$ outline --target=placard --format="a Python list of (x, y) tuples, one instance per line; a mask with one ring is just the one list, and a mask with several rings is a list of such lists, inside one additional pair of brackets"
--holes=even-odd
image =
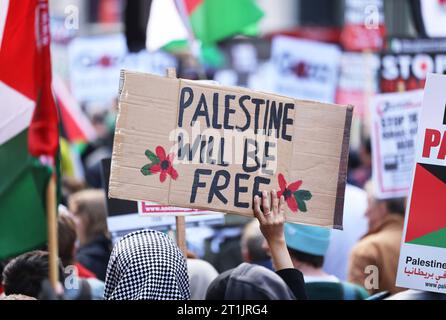
[(330, 103), (334, 102), (338, 77), (338, 73), (341, 56), (341, 52), (338, 46), (315, 41), (306, 40), (283, 36), (278, 36), (273, 39), (272, 43), (271, 54), (275, 72), (273, 76), (274, 85), (273, 90), (274, 92), (299, 99), (313, 100)]
[(285, 197), (287, 204), (286, 217), (287, 221), (342, 229), (342, 215), (352, 107), (297, 100), (279, 95), (257, 92), (235, 87), (227, 87), (189, 80), (159, 77), (154, 75), (123, 71), (112, 159), (109, 197), (122, 199), (152, 201), (165, 205), (194, 208), (253, 216), (253, 197), (263, 190), (276, 190)]
[(427, 78), (418, 133), (416, 159), (416, 166), (406, 213), (405, 224), (401, 247), (396, 286), (441, 293), (446, 293), (446, 204), (445, 200), (446, 186), (446, 76), (431, 74)]
[(423, 90), (417, 90), (408, 92), (383, 94), (377, 95), (373, 98), (370, 111), (372, 118), (371, 136), (372, 146), (372, 160), (373, 172), (372, 176), (376, 198), (383, 199), (405, 197), (409, 194), (415, 159), (415, 145), (417, 134), (418, 121), (423, 97)]

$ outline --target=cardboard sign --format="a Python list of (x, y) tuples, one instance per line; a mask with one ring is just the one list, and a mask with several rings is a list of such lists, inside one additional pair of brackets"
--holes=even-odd
[[(122, 200), (106, 197), (106, 204), (108, 216), (107, 220), (108, 228), (114, 239), (116, 239), (128, 233), (146, 228), (158, 230), (174, 229), (176, 226), (175, 216), (182, 215), (186, 216), (185, 221), (187, 227), (206, 225), (224, 225), (224, 215), (220, 213), (213, 213), (195, 209), (175, 208), (137, 201)], [(111, 158), (106, 158), (101, 161), (101, 170), (103, 186), (107, 195), (110, 175)]]
[(416, 166), (410, 196), (408, 202), (397, 277), (397, 286), (441, 293), (446, 293), (446, 204), (445, 200), (446, 186), (446, 76), (430, 74), (427, 79), (418, 133), (416, 159)]
[(271, 55), (275, 70), (274, 81), (274, 92), (296, 98), (301, 99), (315, 100), (324, 102), (333, 103), (335, 98), (336, 86), (338, 79), (338, 72), (341, 56), (341, 52), (338, 46), (315, 41), (305, 40), (283, 36), (279, 36), (274, 38), (272, 42)]
[(417, 136), (418, 121), (423, 97), (423, 90), (410, 91), (412, 92), (386, 94), (376, 95), (372, 102), (370, 111), (372, 118), (371, 136), (373, 152), (372, 153), (373, 177), (374, 189), (377, 198), (384, 199), (390, 198), (405, 197), (408, 195), (411, 183), (413, 168), (415, 157), (415, 140)]
[(109, 195), (114, 198), (151, 201), (166, 205), (197, 208), (249, 216), (253, 216), (252, 204), (254, 196), (262, 190), (276, 190), (287, 199), (286, 221), (330, 227), (342, 228), (342, 214), (352, 107), (296, 100), (291, 98), (233, 87), (223, 87), (195, 81), (162, 77), (146, 74), (123, 71), (122, 75), (121, 90), (113, 151)]
[[(106, 205), (108, 212), (108, 216), (114, 216), (137, 213), (140, 217), (171, 216), (209, 215), (214, 215), (219, 213), (191, 208), (183, 208), (157, 204), (157, 203), (145, 201), (133, 201), (117, 199), (107, 197)], [(111, 161), (111, 158), (106, 158), (101, 161), (103, 183), (106, 194), (109, 194), (109, 185)]]

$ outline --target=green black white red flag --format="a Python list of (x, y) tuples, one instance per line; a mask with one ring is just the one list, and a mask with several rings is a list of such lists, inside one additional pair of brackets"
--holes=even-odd
[(20, 1), (0, 0), (0, 7), (0, 176), (0, 259), (10, 257), (43, 245), (47, 238), (46, 215), (46, 189), (52, 173), (58, 149), (58, 116), (51, 89), (50, 35), (49, 28), (48, 0), (24, 0)]

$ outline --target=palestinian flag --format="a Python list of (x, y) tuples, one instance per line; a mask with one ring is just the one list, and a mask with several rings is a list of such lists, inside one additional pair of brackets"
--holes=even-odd
[(429, 164), (417, 163), (416, 166), (409, 212), (408, 224), (407, 225), (405, 242), (413, 244), (429, 246), (442, 248), (446, 248), (446, 207), (445, 202), (438, 200), (443, 198), (446, 194), (446, 170), (444, 166), (435, 165)]
[[(254, 0), (153, 0), (148, 23), (146, 45), (149, 51), (155, 51), (161, 49), (172, 51), (183, 50), (194, 44), (194, 40), (198, 40), (201, 46), (201, 55), (208, 60), (218, 59), (218, 53), (216, 49), (216, 42), (239, 34), (252, 35), (257, 35), (257, 22), (263, 17), (263, 13)], [(198, 48), (188, 48), (194, 52)]]
[(51, 89), (50, 36), (49, 31), (48, 0), (0, 0), (0, 176), (0, 259), (14, 256), (45, 244), (47, 238), (46, 225), (46, 207), (45, 202), (47, 185), (52, 174), (58, 146), (58, 116)]
[(263, 12), (259, 9), (254, 0), (183, 0), (191, 26), (196, 38), (200, 40), (205, 45), (211, 45), (223, 39), (239, 34), (243, 34), (252, 30), (253, 25), (262, 18)]

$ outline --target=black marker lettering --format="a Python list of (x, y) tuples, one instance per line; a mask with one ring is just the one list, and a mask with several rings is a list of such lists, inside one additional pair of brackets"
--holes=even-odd
[[(183, 87), (181, 91), (180, 97), (179, 112), (178, 123), (178, 127), (182, 127), (183, 122), (184, 110), (192, 104), (193, 99), (194, 95), (193, 90), (189, 87)], [(189, 95), (186, 101), (185, 99), (187, 93)]]
[(200, 175), (211, 175), (212, 173), (212, 171), (211, 170), (203, 169), (197, 169), (194, 174), (194, 179), (191, 192), (190, 203), (195, 203), (197, 191), (198, 188), (203, 188), (207, 185), (203, 182), (200, 182)]
[(294, 122), (293, 118), (288, 118), (288, 111), (290, 110), (294, 110), (295, 105), (291, 103), (287, 103), (286, 105), (285, 103), (284, 111), (282, 129), (282, 139), (288, 141), (292, 141), (292, 136), (287, 134), (287, 130), (289, 124), (292, 128)]
[[(224, 170), (220, 170), (216, 172), (214, 177), (212, 181), (208, 197), (208, 203), (210, 203), (213, 201), (214, 195), (219, 199), (222, 203), (227, 204), (228, 201), (223, 195), (220, 191), (225, 189), (228, 187), (230, 180), (230, 173)], [(219, 185), (218, 183), (221, 177), (225, 178), (223, 184)]]
[(249, 190), (248, 189), (247, 187), (241, 187), (240, 184), (240, 180), (249, 180), (250, 176), (247, 174), (242, 174), (240, 173), (235, 175), (235, 183), (234, 202), (234, 206), (240, 208), (249, 208), (250, 203), (245, 202), (241, 202), (239, 201), (239, 197), (240, 193), (245, 193)]

